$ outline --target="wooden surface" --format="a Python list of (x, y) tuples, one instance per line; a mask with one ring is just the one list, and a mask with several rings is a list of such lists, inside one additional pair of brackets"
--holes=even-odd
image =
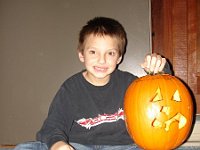
[(195, 105), (197, 109), (196, 113), (200, 114), (200, 0), (151, 0), (152, 4), (151, 3), (152, 9), (152, 35), (153, 35), (152, 39), (153, 51), (162, 55), (168, 58), (173, 67), (174, 75), (178, 77), (184, 81), (189, 87), (191, 91), (192, 95), (194, 95)]
[(0, 148), (15, 148), (15, 145), (0, 145)]

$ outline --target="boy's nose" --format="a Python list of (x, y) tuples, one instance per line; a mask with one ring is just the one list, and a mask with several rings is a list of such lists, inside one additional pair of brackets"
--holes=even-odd
[(104, 55), (100, 55), (99, 58), (99, 63), (105, 63), (106, 61), (106, 56)]

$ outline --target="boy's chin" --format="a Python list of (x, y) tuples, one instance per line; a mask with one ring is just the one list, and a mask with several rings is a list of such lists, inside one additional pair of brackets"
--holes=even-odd
[(99, 79), (104, 79), (110, 77), (110, 73), (107, 72), (105, 73), (100, 72), (102, 73), (97, 72), (99, 73), (94, 73), (94, 76)]

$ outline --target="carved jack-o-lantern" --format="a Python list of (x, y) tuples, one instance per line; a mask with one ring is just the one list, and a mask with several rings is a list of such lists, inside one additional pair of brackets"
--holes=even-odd
[(154, 150), (161, 149), (159, 150), (169, 149), (173, 149), (181, 145), (185, 141), (189, 134), (192, 125), (193, 115), (193, 104), (191, 96), (188, 90), (184, 84), (180, 80), (173, 76), (166, 74), (162, 75), (148, 75), (138, 79), (131, 84), (126, 91), (124, 104), (125, 118), (127, 129), (134, 142), (144, 149), (150, 149)]

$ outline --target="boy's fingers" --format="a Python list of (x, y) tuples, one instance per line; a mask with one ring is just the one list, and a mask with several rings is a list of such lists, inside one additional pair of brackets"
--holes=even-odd
[(155, 74), (159, 72), (160, 67), (162, 63), (162, 57), (159, 55), (156, 56), (156, 61), (154, 66), (155, 66), (153, 71)]
[(162, 60), (158, 59), (155, 66), (154, 72), (155, 74), (158, 73), (161, 65), (161, 61)]
[(154, 70), (156, 66), (157, 61), (157, 57), (154, 55), (152, 55), (151, 60), (149, 64), (150, 68), (149, 66), (151, 72), (154, 72)]
[(160, 66), (158, 72), (162, 72), (164, 68), (166, 63), (166, 59), (164, 58), (162, 58), (162, 61)]
[(152, 57), (151, 59), (151, 55), (147, 55), (145, 60), (146, 62), (146, 68), (150, 69), (151, 61)]
[(159, 72), (162, 72), (166, 63), (166, 59), (161, 57), (161, 56), (155, 53), (151, 54), (150, 54), (146, 56), (143, 64), (141, 64), (141, 66), (146, 72), (150, 73), (150, 72), (155, 74)]
[(144, 71), (148, 73), (149, 71), (150, 73), (149, 67), (150, 69), (151, 56), (149, 55), (148, 54), (145, 58), (144, 62), (141, 64), (141, 66), (144, 70)]

